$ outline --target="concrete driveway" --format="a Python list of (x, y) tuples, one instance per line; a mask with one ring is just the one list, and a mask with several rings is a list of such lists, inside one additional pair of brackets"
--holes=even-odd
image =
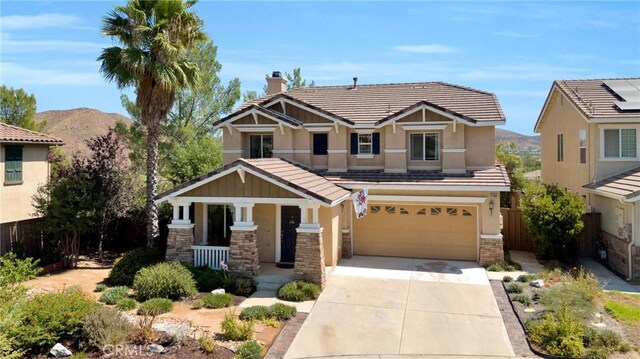
[(341, 261), (328, 278), (326, 287), (287, 352), (284, 358), (307, 358), (314, 357), (386, 355), (395, 357), (399, 355), (420, 354), (454, 356), (482, 356), (513, 357), (514, 353), (484, 269), (470, 262), (380, 257), (355, 256), (351, 259)]

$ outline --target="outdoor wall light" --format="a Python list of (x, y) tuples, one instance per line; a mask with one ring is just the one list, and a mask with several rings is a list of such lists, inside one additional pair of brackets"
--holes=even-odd
[(491, 200), (488, 205), (488, 207), (490, 210), (491, 216), (492, 214), (492, 212), (494, 208), (494, 202), (495, 201)]

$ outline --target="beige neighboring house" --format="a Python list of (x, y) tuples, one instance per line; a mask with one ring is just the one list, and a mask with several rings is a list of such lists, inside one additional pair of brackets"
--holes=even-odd
[(0, 122), (0, 172), (2, 179), (0, 186), (0, 253), (4, 253), (12, 241), (11, 237), (16, 235), (15, 232), (22, 221), (33, 219), (34, 209), (32, 205), (32, 197), (36, 192), (39, 185), (47, 183), (49, 179), (50, 169), (48, 155), (50, 147), (64, 145), (61, 140), (44, 134)]
[[(333, 86), (302, 88), (286, 91), (286, 82), (277, 71), (268, 80), (268, 96), (248, 102), (215, 124), (222, 132), (224, 146), (223, 167), (159, 195), (156, 201), (173, 203), (173, 220), (169, 226), (167, 258), (216, 267), (221, 260), (228, 261), (232, 271), (247, 276), (258, 276), (261, 263), (294, 264), (294, 276), (323, 284), (325, 268), (353, 255), (368, 255), (470, 260), (485, 264), (503, 260), (503, 245), (500, 224), (500, 192), (509, 191), (510, 183), (504, 168), (495, 164), (495, 126), (505, 124), (505, 117), (494, 94), (465, 87), (438, 82), (364, 85)], [(368, 189), (367, 215), (359, 219), (355, 216), (352, 194)]]
[(601, 213), (602, 245), (609, 263), (613, 269), (629, 278), (640, 278), (640, 78), (620, 79), (568, 80), (554, 81), (534, 130), (541, 135), (541, 151), (542, 182), (554, 183), (582, 196), (590, 210)]

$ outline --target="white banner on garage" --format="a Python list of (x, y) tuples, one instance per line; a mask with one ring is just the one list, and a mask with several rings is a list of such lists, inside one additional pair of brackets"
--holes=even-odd
[(353, 194), (352, 196), (356, 218), (360, 218), (364, 217), (367, 213), (368, 193), (368, 189), (363, 189)]

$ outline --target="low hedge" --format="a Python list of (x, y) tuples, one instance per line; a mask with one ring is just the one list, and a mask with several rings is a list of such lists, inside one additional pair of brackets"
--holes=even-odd
[(153, 298), (166, 298), (176, 300), (182, 297), (188, 297), (197, 293), (196, 284), (190, 271), (181, 264), (177, 262), (163, 262), (140, 270), (136, 275), (134, 279), (133, 287), (139, 300), (141, 301)]
[(230, 307), (233, 302), (233, 295), (228, 293), (223, 294), (208, 294), (202, 297), (203, 307), (210, 309), (217, 309), (226, 307)]
[(107, 278), (108, 283), (112, 285), (125, 286), (131, 286), (138, 271), (143, 268), (160, 262), (164, 260), (163, 256), (155, 250), (146, 248), (138, 248), (124, 254), (121, 258), (116, 261)]
[(281, 303), (276, 303), (268, 307), (266, 306), (255, 306), (244, 308), (241, 313), (239, 317), (242, 320), (265, 320), (270, 319), (283, 320), (287, 320), (291, 318), (296, 315), (297, 311), (294, 306), (288, 305)]
[(155, 316), (166, 313), (170, 312), (173, 308), (173, 303), (171, 300), (164, 298), (152, 298), (140, 304), (137, 313), (140, 315), (144, 315)]
[(278, 289), (277, 296), (280, 300), (299, 302), (317, 299), (321, 292), (321, 288), (316, 284), (311, 282), (303, 281), (298, 280), (287, 283)]

